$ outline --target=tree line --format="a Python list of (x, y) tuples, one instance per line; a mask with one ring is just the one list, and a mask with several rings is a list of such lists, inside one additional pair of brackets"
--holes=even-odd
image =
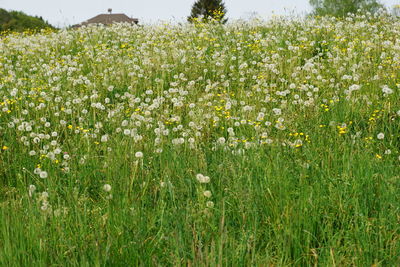
[[(377, 0), (308, 0), (313, 10), (311, 15), (320, 16), (328, 15), (338, 17), (344, 17), (350, 13), (376, 13), (379, 9), (385, 7)], [(212, 20), (224, 23), (228, 20), (225, 17), (227, 10), (223, 1), (221, 0), (197, 0), (192, 7), (191, 14), (188, 18), (188, 22), (194, 22), (198, 20), (207, 21)], [(398, 10), (394, 6), (393, 11), (393, 15)]]
[(21, 32), (27, 30), (27, 29), (36, 30), (47, 28), (51, 28), (54, 29), (54, 27), (48, 23), (49, 22), (44, 21), (42, 17), (32, 16), (27, 15), (23, 12), (17, 11), (8, 11), (4, 9), (0, 8), (0, 31), (12, 31)]

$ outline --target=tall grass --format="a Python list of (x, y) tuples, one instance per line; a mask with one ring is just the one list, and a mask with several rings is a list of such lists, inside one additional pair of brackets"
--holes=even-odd
[(256, 21), (244, 23), (179, 25), (88, 27), (54, 33), (3, 36), (0, 42), (1, 151), (0, 157), (0, 266), (362, 266), (396, 266), (400, 261), (400, 186), (399, 167), (400, 159), (399, 42), (400, 22), (385, 16), (367, 17), (355, 16), (340, 20), (332, 18), (284, 19), (276, 18), (268, 22)]

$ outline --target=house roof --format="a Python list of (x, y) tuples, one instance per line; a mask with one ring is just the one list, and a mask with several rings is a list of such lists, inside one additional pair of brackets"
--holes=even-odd
[(94, 17), (88, 20), (83, 22), (79, 25), (77, 26), (81, 26), (91, 24), (103, 24), (108, 25), (114, 23), (125, 22), (138, 24), (138, 19), (134, 18), (131, 18), (124, 14), (120, 13), (121, 14), (101, 14)]

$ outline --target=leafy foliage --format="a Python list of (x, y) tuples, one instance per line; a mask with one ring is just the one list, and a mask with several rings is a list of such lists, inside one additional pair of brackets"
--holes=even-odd
[(19, 32), (24, 31), (28, 29), (34, 29), (55, 28), (47, 22), (41, 17), (34, 16), (30, 16), (22, 12), (18, 11), (12, 11), (8, 12), (7, 10), (0, 8), (0, 31), (15, 31)]
[(310, 4), (314, 9), (314, 15), (332, 15), (338, 17), (343, 17), (350, 13), (357, 13), (359, 9), (363, 12), (375, 13), (378, 9), (384, 6), (376, 0), (310, 0)]
[(227, 19), (224, 18), (227, 11), (225, 5), (222, 1), (223, 0), (197, 0), (193, 5), (192, 7), (191, 14), (188, 18), (188, 21), (191, 22), (195, 21), (201, 17), (202, 17), (204, 21), (208, 21), (210, 17), (213, 21), (218, 21), (226, 24), (227, 20)]

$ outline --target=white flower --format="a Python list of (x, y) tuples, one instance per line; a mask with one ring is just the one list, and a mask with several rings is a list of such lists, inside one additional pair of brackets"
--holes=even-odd
[(359, 90), (361, 87), (360, 85), (354, 84), (350, 86), (349, 89), (350, 92)]
[(200, 183), (209, 183), (210, 181), (210, 177), (202, 175), (203, 174), (198, 174), (197, 173), (196, 178)]
[(206, 205), (208, 208), (213, 208), (214, 206), (214, 202), (210, 201), (208, 201), (207, 200)]
[(43, 178), (44, 179), (48, 177), (48, 173), (45, 171), (41, 171), (39, 174), (40, 178)]
[(136, 158), (143, 158), (143, 153), (139, 151), (140, 152), (136, 152), (135, 155)]
[(384, 139), (384, 135), (385, 137), (384, 133), (380, 133), (377, 135), (377, 139), (381, 140)]
[(108, 140), (108, 135), (106, 134), (107, 135), (103, 135), (101, 138), (101, 142), (107, 142)]
[(284, 130), (287, 128), (281, 123), (277, 123), (276, 125), (275, 123), (275, 128), (279, 130)]
[(225, 143), (225, 141), (226, 141), (224, 137), (220, 137), (219, 139), (218, 137), (217, 143), (221, 144), (221, 145)]
[(36, 186), (34, 185), (29, 185), (28, 190), (30, 198), (36, 189)]
[(211, 191), (207, 190), (203, 192), (203, 195), (208, 198), (210, 198), (212, 195)]
[(105, 192), (110, 192), (112, 188), (111, 185), (107, 184), (104, 184), (103, 189)]
[(393, 93), (393, 90), (391, 89), (386, 85), (382, 87), (382, 91), (383, 93), (388, 95)]
[(281, 109), (277, 108), (273, 108), (272, 111), (273, 111), (275, 115), (281, 115)]

